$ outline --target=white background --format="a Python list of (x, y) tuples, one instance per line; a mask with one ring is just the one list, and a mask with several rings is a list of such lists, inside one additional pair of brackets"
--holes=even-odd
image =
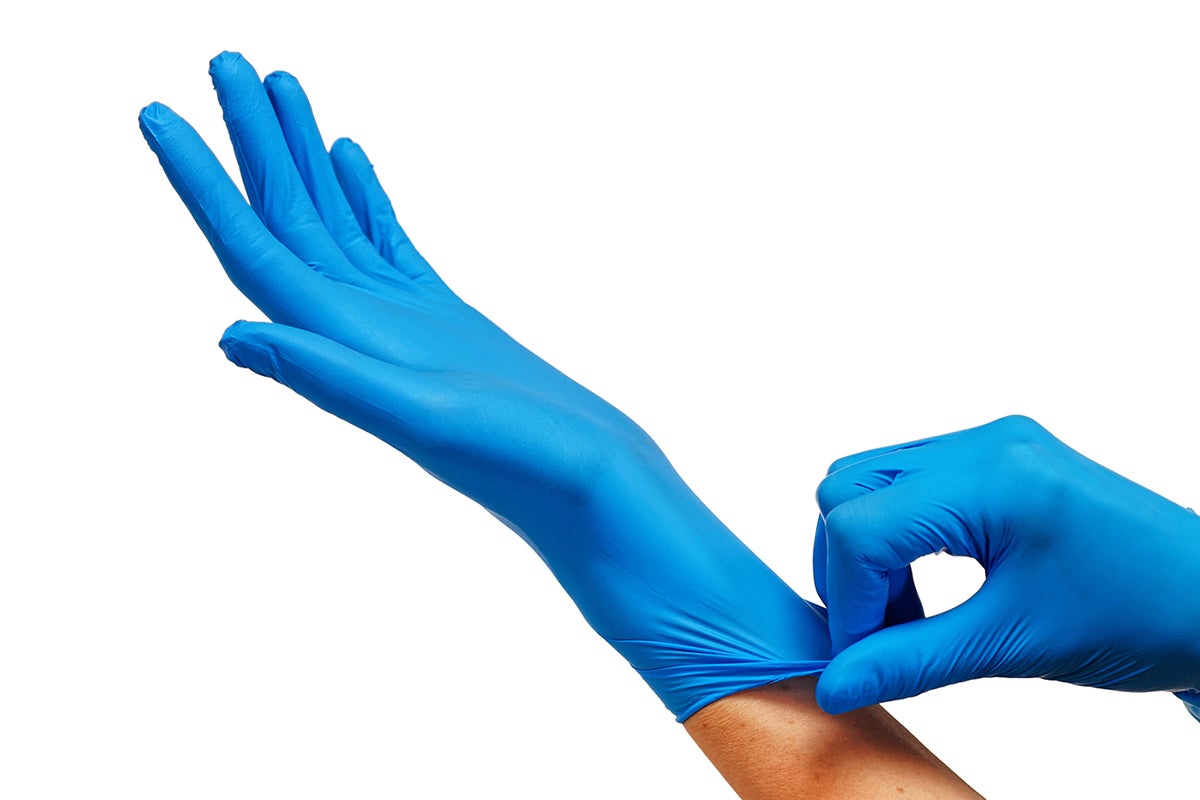
[[(3, 90), (3, 515), (0, 533), (0, 795), (6, 798), (319, 797), (729, 798), (733, 795), (635, 674), (590, 630), (535, 556), (502, 526), (379, 442), (225, 360), (215, 343), (229, 321), (262, 318), (231, 286), (135, 127), (138, 108), (158, 98), (188, 117), (232, 168), (206, 61), (222, 49), (241, 49), (262, 73), (283, 67), (306, 84), (327, 138), (350, 134), (367, 148), (412, 238), (454, 289), (537, 352), (626, 411), (654, 436), (703, 499), (778, 572), (809, 597), (814, 488), (829, 461), (853, 451), (1028, 413), (1077, 449), (1184, 504), (1200, 503), (1196, 378), (1198, 221), (1200, 213), (1200, 15), (1191, 3), (554, 3), (52, 3), (7, 12), (0, 28)], [(988, 681), (941, 690), (890, 710), (988, 797), (1184, 797), (1192, 795), (1200, 728), (1169, 695), (1133, 696), (1030, 681)], [(969, 594), (980, 574), (943, 558), (918, 570), (930, 606), (942, 609)]]

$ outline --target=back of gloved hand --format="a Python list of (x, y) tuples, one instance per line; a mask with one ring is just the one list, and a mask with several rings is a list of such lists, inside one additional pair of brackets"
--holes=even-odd
[[(832, 713), (917, 694), (939, 686), (982, 677), (1042, 677), (1081, 685), (1133, 691), (1188, 690), (1200, 687), (1200, 517), (1078, 454), (1027, 417), (1008, 417), (978, 428), (858, 454), (836, 461), (817, 491), (821, 515), (816, 556), (820, 592), (827, 605), (835, 657), (817, 683), (820, 706)], [(942, 551), (975, 558), (986, 569), (986, 581), (973, 597), (951, 610), (925, 619), (893, 585), (899, 572), (918, 557)]]
[(694, 496), (650, 438), (625, 415), (530, 352), (450, 291), (408, 240), (360, 147), (341, 139), (327, 153), (301, 86), (289, 74), (273, 73), (263, 83), (242, 56), (225, 52), (210, 67), (250, 202), (249, 206), (194, 129), (164, 105), (152, 104), (139, 117), (144, 136), (237, 287), (274, 322), (233, 324), (220, 344), (232, 362), (281, 382), (319, 406), (393, 445), (442, 481), (480, 503), (521, 536), (542, 557), (596, 631), (626, 657), (681, 721), (711, 701), (743, 689), (820, 670), (829, 658), (828, 632), (822, 613), (798, 597)]

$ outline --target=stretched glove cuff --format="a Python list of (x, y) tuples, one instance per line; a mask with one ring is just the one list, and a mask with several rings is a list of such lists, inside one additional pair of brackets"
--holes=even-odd
[(1184, 703), (1189, 712), (1200, 722), (1200, 690), (1195, 689), (1176, 693), (1176, 696), (1180, 698)]
[[(703, 707), (736, 692), (796, 677), (819, 674), (827, 664), (827, 660), (780, 662), (756, 662), (730, 659), (725, 663), (711, 663), (700, 667), (680, 666), (637, 671), (676, 716), (676, 721), (682, 723)], [(1200, 714), (1200, 707), (1194, 712)]]

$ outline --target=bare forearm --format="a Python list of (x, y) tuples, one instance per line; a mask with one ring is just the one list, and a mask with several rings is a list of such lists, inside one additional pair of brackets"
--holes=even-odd
[(743, 800), (826, 800), (884, 798), (981, 798), (879, 706), (836, 716), (826, 715), (815, 703), (815, 677), (794, 679), (740, 692), (706, 706), (684, 723), (685, 729)]

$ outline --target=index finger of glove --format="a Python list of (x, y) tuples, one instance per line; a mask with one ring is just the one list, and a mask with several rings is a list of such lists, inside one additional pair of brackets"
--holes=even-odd
[(149, 146), (156, 154), (167, 177), (205, 235), (233, 283), (257, 306), (273, 320), (294, 325), (303, 324), (309, 300), (327, 281), (302, 262), (267, 230), (245, 200), (213, 153), (190, 125), (165, 105), (153, 102), (139, 113), (139, 124)]
[(932, 443), (938, 437), (930, 437), (922, 439), (871, 449), (839, 458), (832, 462), (827, 471), (827, 475), (831, 475), (848, 467), (886, 454), (917, 449)]
[(905, 445), (860, 454), (861, 458), (840, 466), (835, 462), (831, 472), (818, 485), (816, 497), (821, 515), (825, 517), (836, 507), (861, 495), (885, 489), (924, 462), (912, 450), (926, 443)]
[(947, 498), (934, 501), (912, 484), (901, 483), (880, 491), (860, 495), (833, 508), (825, 517), (826, 559), (825, 595), (829, 612), (831, 638), (835, 653), (887, 625), (889, 601), (895, 602), (895, 595), (907, 589), (892, 584), (899, 579), (912, 578), (905, 568), (918, 558), (944, 550), (959, 555), (972, 555), (962, 523), (952, 511)]
[[(924, 607), (916, 587), (911, 567), (906, 566), (898, 570), (889, 570), (887, 578), (889, 593), (883, 625), (888, 626), (924, 618)], [(812, 553), (814, 586), (822, 603), (828, 606), (827, 579), (827, 537), (824, 517), (818, 517)]]

